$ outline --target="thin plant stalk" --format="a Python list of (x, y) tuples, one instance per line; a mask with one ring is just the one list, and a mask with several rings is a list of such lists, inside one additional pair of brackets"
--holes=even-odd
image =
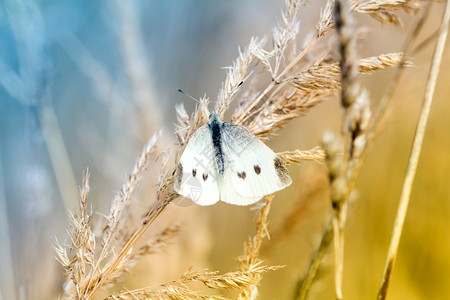
[(328, 248), (331, 243), (333, 239), (334, 233), (331, 220), (326, 228), (322, 237), (320, 245), (314, 256), (314, 257), (309, 266), (308, 270), (307, 275), (304, 279), (299, 285), (298, 292), (298, 296), (294, 297), (294, 299), (301, 300), (305, 300), (319, 270), (320, 265), (322, 260), (327, 252)]
[[(368, 142), (364, 148), (360, 158), (354, 169), (349, 170), (348, 187), (348, 191), (347, 198), (348, 198), (355, 184), (359, 174), (365, 155), (364, 155), (368, 148), (367, 146), (373, 138), (380, 122), (385, 112), (399, 80), (404, 69), (404, 63), (407, 57), (405, 54), (417, 37), (425, 21), (428, 14), (431, 1), (428, 1), (426, 5), (418, 17), (418, 20), (409, 32), (405, 40), (402, 52), (404, 55), (401, 62), (395, 67), (394, 73), (384, 94), (376, 115), (368, 131)], [(333, 239), (332, 226), (332, 220), (325, 231), (322, 235), (321, 242), (309, 267), (306, 275), (302, 282), (295, 299), (305, 300), (317, 274), (317, 271), (326, 252)]]
[(450, 4), (447, 0), (445, 7), (444, 15), (441, 23), (439, 36), (434, 50), (433, 57), (427, 82), (422, 109), (416, 131), (403, 186), (394, 226), (383, 275), (378, 295), (378, 299), (382, 300), (386, 298), (388, 287), (396, 257), (398, 252), (398, 248), (403, 228), (411, 193), (413, 183), (420, 155), (428, 119), (430, 111), (439, 70), (448, 33), (448, 29), (450, 22)]
[[(342, 124), (341, 134), (344, 141), (343, 149), (342, 167), (333, 171), (334, 167), (330, 165), (330, 162), (335, 161), (334, 155), (327, 150), (327, 156), (330, 156), (328, 165), (330, 174), (331, 193), (330, 194), (333, 210), (333, 218), (332, 222), (334, 233), (335, 263), (335, 291), (337, 299), (343, 299), (342, 287), (344, 263), (344, 232), (347, 212), (348, 188), (348, 183), (345, 174), (348, 174), (349, 162), (351, 156), (353, 128), (348, 125), (351, 124), (351, 110), (360, 93), (360, 88), (358, 80), (358, 74), (356, 54), (356, 41), (354, 35), (355, 30), (353, 17), (348, 4), (346, 0), (337, 0), (334, 5), (334, 18), (339, 39), (340, 64), (341, 76), (341, 90)], [(342, 184), (340, 184), (339, 177), (342, 177)]]

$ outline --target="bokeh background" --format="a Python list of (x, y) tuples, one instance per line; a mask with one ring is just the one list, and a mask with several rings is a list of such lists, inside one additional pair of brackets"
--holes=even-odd
[[(164, 138), (160, 145), (162, 150), (176, 146), (173, 124), (176, 120), (174, 105), (182, 102), (191, 113), (196, 103), (176, 91), (181, 88), (195, 97), (207, 95), (214, 100), (227, 71), (222, 68), (230, 65), (238, 53), (238, 46), (244, 47), (252, 36), (267, 36), (270, 44), (271, 29), (280, 16), (283, 0), (215, 1), (137, 1), (1, 0), (0, 6), (0, 299), (53, 299), (61, 293), (63, 284), (62, 271), (55, 258), (53, 240), (66, 241), (67, 213), (77, 205), (77, 188), (81, 182), (83, 171), (89, 168), (91, 175), (90, 207), (99, 218), (108, 212), (110, 202), (133, 165), (147, 139), (159, 128), (164, 128)], [(347, 299), (366, 299), (376, 297), (422, 98), (434, 42), (433, 40), (412, 55), (413, 66), (407, 69), (369, 152), (350, 207), (346, 236), (344, 291)], [(450, 117), (450, 51), (446, 48), (398, 257), (390, 287), (389, 299), (450, 299)], [(170, 205), (159, 218), (146, 238), (169, 224), (181, 223), (182, 231), (167, 249), (141, 260), (115, 291), (124, 286), (130, 289), (163, 283), (177, 278), (189, 267), (225, 272), (239, 269), (238, 257), (243, 254), (243, 244), (254, 231), (257, 211), (249, 207), (236, 207), (220, 203), (211, 207), (198, 207), (185, 200)], [(330, 216), (325, 166), (314, 161), (289, 167), (295, 183), (276, 195), (269, 219), (270, 240), (264, 245), (262, 255), (267, 265), (287, 265), (283, 269), (266, 274), (260, 286), (260, 299), (289, 299), (294, 296), (296, 285), (305, 272)], [(340, 109), (336, 99), (327, 99), (308, 114), (292, 121), (267, 143), (276, 151), (312, 148), (320, 143), (325, 130), (339, 131)], [(367, 16), (358, 17), (358, 25), (368, 27), (358, 49), (360, 57), (399, 51), (414, 15), (400, 14), (404, 22), (404, 28), (382, 25)], [(333, 299), (333, 255), (329, 250), (309, 299)], [(137, 216), (151, 204), (159, 172), (158, 164), (150, 165), (133, 205)], [(297, 45), (313, 30), (325, 1), (312, 1), (300, 10), (301, 29)], [(375, 108), (391, 75), (390, 70), (362, 78)], [(437, 29), (444, 5), (435, 3), (419, 40), (423, 41)]]

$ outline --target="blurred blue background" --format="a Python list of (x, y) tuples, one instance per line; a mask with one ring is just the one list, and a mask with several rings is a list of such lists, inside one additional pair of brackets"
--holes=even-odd
[(282, 7), (283, 1), (228, 1), (120, 1), (51, 1), (1, 0), (0, 5), (0, 157), (1, 287), (3, 299), (47, 299), (60, 290), (62, 284), (61, 271), (57, 266), (52, 246), (55, 237), (65, 238), (67, 209), (76, 207), (77, 186), (81, 183), (82, 172), (88, 167), (95, 176), (90, 199), (104, 199), (93, 204), (95, 210), (107, 211), (110, 200), (131, 167), (146, 139), (158, 128), (166, 128), (167, 146), (175, 142), (172, 125), (175, 120), (174, 103), (185, 102), (191, 112), (195, 103), (176, 92), (179, 87), (196, 97), (207, 94), (214, 99), (226, 73), (221, 67), (229, 65), (237, 54), (237, 45), (245, 45), (252, 35), (268, 34)]

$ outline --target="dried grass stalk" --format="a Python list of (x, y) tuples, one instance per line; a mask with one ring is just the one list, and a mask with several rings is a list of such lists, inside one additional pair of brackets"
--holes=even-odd
[(97, 242), (97, 236), (92, 232), (91, 223), (92, 216), (87, 212), (87, 196), (89, 188), (89, 173), (87, 172), (83, 180), (83, 186), (80, 193), (80, 208), (78, 213), (71, 215), (69, 226), (70, 245), (57, 244), (57, 252), (60, 262), (66, 270), (65, 275), (68, 281), (66, 285), (65, 298), (89, 299), (103, 283), (112, 281), (123, 273), (130, 261), (128, 251), (121, 256), (115, 253), (116, 249), (120, 247), (127, 236), (121, 228), (123, 220), (122, 216), (131, 200), (135, 189), (139, 182), (149, 162), (149, 158), (154, 152), (161, 133), (159, 132), (152, 137), (146, 145), (132, 173), (112, 203), (107, 225), (104, 229), (101, 243)]
[[(349, 122), (350, 128), (354, 133), (350, 147), (349, 156), (350, 154), (349, 168), (347, 174), (347, 185), (341, 185), (347, 187), (347, 194), (344, 198), (348, 198), (355, 184), (358, 175), (364, 160), (364, 154), (368, 148), (368, 143), (373, 139), (375, 131), (383, 116), (389, 101), (397, 84), (406, 61), (404, 55), (396, 66), (393, 77), (388, 86), (380, 104), (376, 115), (372, 119), (369, 108), (367, 95), (364, 90), (358, 97), (355, 105), (349, 112)], [(305, 299), (314, 280), (319, 265), (327, 248), (333, 237), (331, 227), (325, 231), (321, 242), (304, 280), (299, 283), (300, 288), (297, 294), (298, 299)], [(430, 1), (422, 11), (416, 22), (408, 33), (405, 44), (403, 47), (403, 53), (407, 52), (412, 42), (417, 36), (425, 21), (431, 3)]]
[(129, 291), (125, 291), (111, 295), (109, 299), (140, 299), (144, 298), (159, 299), (225, 299), (217, 295), (203, 295), (197, 292), (192, 292), (187, 288), (187, 284), (195, 282), (199, 282), (203, 284), (207, 287), (214, 290), (221, 290), (242, 291), (250, 286), (254, 286), (258, 284), (261, 274), (270, 271), (279, 269), (281, 266), (263, 266), (260, 264), (254, 264), (251, 268), (245, 271), (236, 271), (223, 274), (218, 274), (218, 272), (198, 271), (193, 271), (190, 269), (179, 279), (158, 287), (138, 289)]
[(408, 206), (413, 183), (420, 155), (426, 128), (438, 75), (442, 59), (450, 23), (450, 4), (447, 0), (445, 7), (444, 15), (441, 22), (439, 36), (434, 51), (425, 91), (424, 100), (419, 120), (417, 126), (416, 131), (403, 186), (391, 239), (381, 284), (378, 294), (378, 299), (385, 299), (390, 279), (397, 254), (404, 223), (406, 216)]
[(88, 287), (89, 282), (85, 279), (94, 272), (93, 268), (95, 261), (96, 238), (91, 229), (91, 224), (92, 216), (88, 211), (88, 193), (90, 188), (89, 181), (90, 174), (87, 170), (83, 178), (83, 183), (79, 193), (79, 208), (77, 212), (70, 214), (69, 221), (69, 227), (68, 231), (71, 242), (71, 245), (63, 245), (57, 241), (55, 246), (58, 260), (64, 268), (64, 276), (68, 279), (68, 284), (66, 284), (67, 292), (72, 294), (74, 298), (83, 298)]
[[(334, 234), (335, 262), (335, 281), (336, 295), (337, 299), (342, 299), (342, 287), (344, 260), (344, 231), (347, 213), (347, 199), (348, 187), (347, 174), (353, 141), (353, 123), (350, 119), (353, 105), (357, 99), (360, 92), (358, 80), (358, 76), (356, 52), (356, 41), (354, 37), (354, 22), (346, 0), (337, 0), (335, 4), (334, 18), (339, 39), (338, 47), (340, 56), (341, 84), (341, 105), (343, 109), (342, 128), (342, 137), (344, 144), (341, 145), (340, 139), (329, 136), (329, 140), (325, 142), (325, 149), (327, 152), (327, 160), (330, 172), (331, 195), (331, 202), (333, 209), (333, 217), (332, 221)], [(338, 158), (339, 152), (343, 154), (342, 158)]]

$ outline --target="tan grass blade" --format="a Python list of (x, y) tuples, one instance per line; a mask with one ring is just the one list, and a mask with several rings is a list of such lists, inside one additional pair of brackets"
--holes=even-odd
[(381, 284), (378, 295), (378, 299), (385, 299), (387, 294), (388, 287), (397, 254), (404, 223), (410, 199), (411, 191), (420, 155), (428, 119), (430, 111), (439, 70), (441, 63), (450, 24), (450, 2), (446, 1), (444, 16), (441, 22), (439, 36), (434, 51), (431, 65), (426, 87), (423, 104), (412, 147), (401, 195), (388, 253)]

